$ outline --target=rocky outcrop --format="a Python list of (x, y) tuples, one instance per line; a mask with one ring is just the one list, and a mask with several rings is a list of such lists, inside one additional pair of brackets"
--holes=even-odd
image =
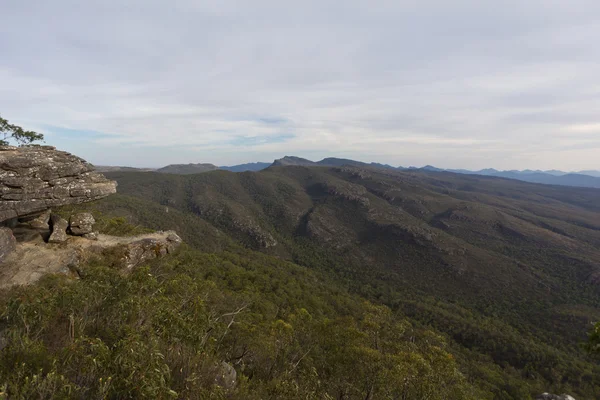
[(51, 210), (47, 210), (47, 211), (29, 221), (27, 221), (31, 228), (36, 229), (40, 229), (45, 230), (49, 229), (50, 218), (51, 214)]
[(230, 364), (226, 362), (222, 362), (218, 367), (216, 372), (215, 383), (218, 387), (219, 386), (227, 391), (230, 391), (234, 389), (237, 383), (237, 373), (234, 367)]
[(65, 219), (56, 214), (52, 214), (50, 218), (51, 234), (48, 240), (49, 243), (61, 243), (66, 241), (68, 237), (67, 235), (68, 223)]
[(101, 174), (93, 171), (94, 167), (84, 160), (69, 153), (57, 150), (52, 146), (35, 146), (18, 147), (6, 146), (0, 147), (0, 223), (6, 224), (8, 220), (41, 214), (52, 207), (87, 202), (105, 197), (116, 192), (116, 182), (108, 180)]
[(572, 396), (565, 394), (561, 395), (557, 395), (546, 393), (545, 393), (535, 398), (537, 399), (535, 400), (575, 400)]
[(342, 181), (332, 182), (320, 184), (322, 190), (328, 194), (346, 201), (353, 202), (368, 208), (370, 205), (370, 201), (367, 195), (367, 190), (362, 186)]
[(70, 232), (74, 235), (78, 236), (82, 236), (93, 233), (93, 226), (95, 223), (95, 219), (91, 213), (80, 213), (71, 215), (69, 225)]
[(15, 285), (27, 285), (35, 282), (46, 274), (58, 273), (77, 278), (85, 274), (85, 265), (91, 259), (98, 258), (103, 259), (106, 266), (130, 270), (149, 260), (161, 257), (173, 252), (181, 243), (181, 239), (173, 231), (152, 233), (130, 237), (118, 237), (100, 234), (96, 235), (96, 240), (89, 240), (83, 237), (71, 236), (67, 242), (59, 246), (46, 243), (42, 240), (18, 243), (15, 250), (5, 260), (0, 269), (0, 288), (9, 287)]
[(99, 233), (97, 232), (92, 232), (82, 235), (83, 238), (91, 240), (98, 240)]
[(182, 242), (181, 238), (173, 231), (167, 231), (162, 236), (148, 237), (134, 241), (124, 245), (124, 251), (125, 255), (123, 260), (125, 268), (130, 269), (148, 260), (159, 258), (173, 252)]
[(0, 262), (2, 262), (11, 252), (15, 250), (16, 246), (16, 240), (13, 234), (11, 229), (6, 227), (0, 227)]

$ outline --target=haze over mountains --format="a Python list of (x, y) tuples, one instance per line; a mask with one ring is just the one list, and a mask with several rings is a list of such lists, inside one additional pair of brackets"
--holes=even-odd
[(156, 169), (142, 169), (127, 167), (97, 166), (97, 169), (101, 172), (128, 171), (154, 171), (163, 173), (182, 174), (193, 174), (216, 170), (225, 170), (233, 172), (258, 171), (265, 169), (271, 166), (320, 166), (327, 167), (347, 165), (352, 166), (372, 167), (396, 170), (423, 170), (435, 172), (446, 172), (490, 176), (519, 180), (527, 182), (545, 184), (566, 186), (600, 188), (600, 171), (588, 170), (573, 172), (568, 172), (557, 170), (512, 170), (502, 171), (491, 168), (477, 170), (455, 169), (443, 169), (428, 165), (420, 168), (411, 166), (407, 167), (400, 166), (396, 167), (390, 165), (373, 162), (369, 163), (348, 159), (329, 157), (316, 162), (304, 158), (293, 156), (286, 156), (271, 163), (265, 162), (258, 162), (227, 166), (218, 166), (206, 163), (172, 164)]

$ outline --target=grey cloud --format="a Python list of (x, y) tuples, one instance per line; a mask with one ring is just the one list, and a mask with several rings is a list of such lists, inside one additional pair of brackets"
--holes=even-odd
[[(330, 153), (393, 164), (433, 164), (443, 167), (600, 169), (596, 156), (581, 144), (591, 133), (573, 130), (566, 136), (569, 127), (600, 124), (600, 79), (597, 72), (600, 61), (600, 3), (594, 1), (533, 0), (529, 1), (482, 2), (474, 0), (442, 1), (315, 1), (293, 2), (265, 1), (139, 1), (7, 0), (2, 4), (3, 22), (0, 26), (0, 111), (3, 116), (32, 128), (48, 126), (103, 132), (106, 136), (74, 142), (48, 131), (48, 138), (60, 146), (94, 158), (97, 145), (113, 150), (110, 162), (119, 154), (121, 164), (149, 165), (143, 154), (153, 154), (153, 162), (211, 162), (222, 164), (251, 161), (295, 153), (306, 156)], [(144, 152), (115, 151), (124, 146), (146, 147)], [(155, 149), (167, 141), (171, 147), (168, 156)], [(240, 138), (262, 138), (244, 142), (243, 148), (235, 148)], [(293, 139), (278, 141), (283, 135)], [(178, 150), (181, 160), (173, 160)]]

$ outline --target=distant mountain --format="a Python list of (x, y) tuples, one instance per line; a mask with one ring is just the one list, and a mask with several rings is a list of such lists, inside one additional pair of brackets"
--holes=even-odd
[(203, 163), (193, 164), (173, 164), (157, 169), (116, 166), (97, 166), (96, 169), (100, 172), (139, 171), (155, 171), (163, 173), (179, 174), (183, 175), (201, 173), (218, 169), (233, 172), (260, 171), (271, 166), (310, 166), (333, 167), (343, 166), (368, 167), (400, 171), (407, 170), (420, 170), (432, 172), (450, 172), (454, 173), (490, 176), (521, 180), (526, 182), (566, 186), (600, 188), (600, 171), (592, 170), (586, 170), (573, 173), (557, 170), (514, 170), (502, 171), (490, 168), (475, 171), (463, 169), (444, 169), (429, 165), (422, 167), (412, 167), (405, 168), (401, 166), (396, 167), (386, 164), (372, 162), (368, 163), (349, 159), (330, 157), (315, 162), (304, 158), (293, 156), (286, 156), (271, 163), (261, 162), (248, 163), (230, 166), (222, 166), (218, 167), (212, 164)]
[(259, 162), (255, 162), (251, 163), (242, 164), (231, 166), (221, 166), (217, 168), (219, 169), (234, 172), (258, 171), (259, 171), (269, 167), (272, 163)]
[(173, 164), (157, 169), (156, 172), (164, 173), (177, 174), (187, 175), (188, 174), (196, 174), (216, 170), (219, 168), (212, 164), (203, 163), (195, 164), (192, 163), (188, 164)]
[(567, 173), (563, 171), (557, 170), (548, 170), (543, 172), (553, 175), (558, 176), (566, 175)]
[(424, 170), (433, 171), (442, 171), (466, 174), (493, 176), (524, 181), (532, 183), (537, 183), (555, 185), (581, 187), (600, 188), (600, 178), (588, 175), (572, 173), (564, 173), (561, 175), (556, 174), (558, 171), (547, 172), (526, 170), (522, 171), (515, 170), (509, 171), (500, 171), (493, 169), (486, 169), (477, 171), (459, 170), (442, 170), (429, 166), (421, 168)]
[(494, 176), (516, 179), (528, 182), (537, 183), (557, 185), (583, 187), (600, 188), (600, 178), (581, 174), (571, 174), (573, 173), (558, 176), (542, 172), (534, 172), (530, 173), (520, 172), (515, 173), (513, 172), (499, 172)]
[(156, 170), (156, 172), (176, 174), (184, 175), (202, 173), (217, 170), (217, 169), (233, 172), (259, 171), (269, 167), (272, 163), (258, 162), (253, 163), (249, 163), (230, 166), (218, 166), (208, 163), (172, 164)]
[(143, 172), (154, 171), (157, 169), (149, 168), (139, 168), (123, 166), (105, 166), (95, 165), (95, 170), (102, 173), (109, 172), (129, 171), (130, 172)]
[(299, 166), (317, 166), (318, 163), (303, 158), (292, 156), (286, 156), (282, 158), (275, 160), (272, 164), (272, 166), (288, 166), (292, 165)]
[(372, 163), (368, 163), (347, 159), (329, 157), (317, 162), (302, 158), (293, 156), (286, 156), (273, 162), (272, 166), (305, 166), (338, 167), (343, 165), (361, 167), (371, 167), (395, 170), (400, 171), (404, 170), (415, 171), (419, 170), (431, 172), (450, 172), (454, 173), (502, 177), (502, 178), (515, 179), (527, 182), (566, 186), (581, 187), (600, 188), (600, 171), (582, 171), (582, 173), (572, 173), (556, 170), (543, 171), (539, 170), (519, 170), (501, 171), (491, 168), (474, 171), (463, 169), (444, 169), (429, 165), (422, 167), (394, 167), (386, 164)]
[(312, 166), (333, 167), (337, 167), (345, 165), (349, 166), (368, 167), (380, 168), (398, 170), (403, 170), (403, 167), (394, 167), (387, 164), (375, 163), (367, 163), (355, 160), (331, 157), (316, 162), (303, 158), (292, 156), (286, 156), (282, 158), (274, 161), (272, 165), (275, 166)]
[(404, 170), (407, 169), (401, 166), (395, 167), (394, 167), (388, 164), (384, 164), (372, 162), (372, 163), (369, 164), (370, 166), (378, 168), (393, 169), (400, 170)]
[(444, 171), (443, 169), (437, 168), (433, 166), (429, 165), (427, 165), (421, 168), (421, 169), (426, 171), (430, 171), (437, 172)]
[(595, 177), (600, 178), (600, 171), (594, 170), (585, 170), (577, 172), (579, 174), (591, 176)]

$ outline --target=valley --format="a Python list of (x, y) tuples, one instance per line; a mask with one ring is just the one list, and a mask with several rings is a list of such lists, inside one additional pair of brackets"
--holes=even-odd
[[(586, 386), (586, 371), (594, 367), (580, 347), (585, 340), (591, 323), (600, 318), (600, 288), (598, 281), (600, 266), (600, 191), (586, 188), (571, 189), (496, 178), (430, 171), (391, 171), (378, 168), (348, 166), (332, 167), (274, 166), (258, 173), (232, 173), (221, 171), (185, 176), (122, 172), (108, 173), (108, 177), (119, 182), (120, 196), (100, 202), (99, 206), (154, 228), (176, 229), (189, 242), (214, 251), (214, 240), (201, 234), (213, 229), (247, 248), (290, 261), (324, 273), (341, 283), (349, 290), (447, 335), (467, 359), (477, 354), (498, 365), (504, 365), (503, 373), (521, 378), (529, 371), (538, 378), (553, 382), (560, 373), (560, 385)], [(140, 215), (134, 210), (143, 207), (138, 202), (154, 205), (153, 215)], [(467, 362), (472, 373), (478, 368)]]
[[(21, 217), (12, 230), (19, 245), (3, 263), (4, 285), (0, 298), (4, 311), (0, 329), (0, 376), (11, 393), (28, 399), (35, 393), (46, 393), (42, 398), (211, 398), (335, 398), (532, 399), (543, 392), (568, 393), (581, 400), (600, 397), (600, 367), (586, 345), (593, 323), (600, 319), (600, 190), (535, 184), (516, 180), (424, 169), (400, 170), (336, 159), (333, 165), (304, 165), (296, 159), (255, 172), (208, 171), (200, 173), (169, 173), (118, 168), (96, 176), (81, 159), (55, 157), (53, 148), (32, 148), (24, 154), (49, 154), (38, 158), (53, 170), (70, 170), (51, 166), (52, 160), (74, 163), (84, 177), (105, 190), (96, 191), (97, 199), (53, 199), (53, 204), (64, 204), (33, 219), (18, 201), (11, 204)], [(88, 220), (93, 240), (64, 234), (60, 243), (45, 243), (61, 221)]]

